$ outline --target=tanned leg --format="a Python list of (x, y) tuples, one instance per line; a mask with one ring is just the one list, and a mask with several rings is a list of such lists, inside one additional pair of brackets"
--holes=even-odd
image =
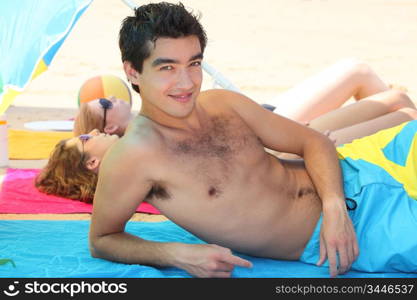
[(411, 108), (415, 109), (415, 105), (408, 96), (404, 92), (397, 90), (388, 90), (388, 91), (376, 94), (365, 98), (360, 101), (351, 104), (337, 109), (327, 113), (311, 121), (308, 125), (312, 128), (322, 132), (328, 130), (332, 131), (340, 129), (377, 118), (382, 116), (399, 110), (403, 108)]
[(304, 123), (308, 122), (328, 112), (340, 107), (351, 98), (359, 100), (374, 94), (388, 90), (389, 88), (370, 67), (365, 63), (355, 59), (345, 59), (326, 69), (320, 73), (308, 79), (269, 102), (267, 103), (277, 107), (274, 112), (299, 122)]

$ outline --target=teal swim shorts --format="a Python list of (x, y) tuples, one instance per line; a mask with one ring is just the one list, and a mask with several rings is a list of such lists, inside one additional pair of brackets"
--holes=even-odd
[[(358, 241), (360, 252), (359, 256), (352, 266), (353, 270), (364, 272), (408, 272), (417, 273), (417, 137), (417, 121), (411, 121), (389, 129), (381, 131), (373, 135), (356, 140), (337, 149), (339, 156), (344, 182), (344, 190), (347, 201), (348, 211), (354, 226)], [(316, 264), (319, 259), (319, 246), (322, 217), (320, 217), (313, 233), (300, 259), (304, 263)], [(329, 266), (327, 261), (324, 266)]]

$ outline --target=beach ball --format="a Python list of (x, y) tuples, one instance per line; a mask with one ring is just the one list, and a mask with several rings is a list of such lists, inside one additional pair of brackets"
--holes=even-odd
[(111, 75), (101, 75), (90, 78), (83, 83), (79, 91), (78, 96), (78, 106), (83, 103), (100, 98), (108, 98), (112, 96), (125, 101), (132, 105), (131, 93), (129, 88), (125, 81), (117, 76)]

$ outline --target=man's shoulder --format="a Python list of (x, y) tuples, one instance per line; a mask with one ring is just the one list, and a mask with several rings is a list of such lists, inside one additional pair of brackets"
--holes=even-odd
[(224, 89), (209, 89), (200, 92), (200, 98), (212, 98), (223, 99), (224, 97), (228, 98), (229, 97), (235, 97), (236, 95), (240, 95), (239, 93), (232, 91)]
[[(110, 177), (115, 176), (118, 174), (128, 174), (131, 176), (137, 176), (138, 173), (143, 177), (148, 177), (152, 175), (148, 170), (152, 170), (152, 166), (157, 162), (155, 153), (157, 153), (150, 143), (142, 138), (136, 138), (132, 135), (126, 134), (112, 145), (103, 158), (102, 163), (100, 166), (100, 173), (105, 174)], [(127, 182), (128, 178), (126, 178)]]
[(199, 102), (202, 103), (217, 105), (232, 106), (237, 102), (242, 101), (245, 96), (237, 92), (232, 91), (224, 89), (209, 89), (211, 90), (206, 90), (201, 92), (199, 98)]
[(145, 158), (149, 156), (153, 156), (153, 153), (160, 147), (161, 141), (160, 135), (158, 131), (152, 126), (152, 122), (143, 117), (137, 117), (132, 123), (128, 129), (123, 137), (112, 147), (111, 151), (117, 153), (122, 154), (128, 158)]
[(134, 151), (143, 156), (146, 155), (152, 155), (155, 151), (161, 147), (161, 134), (153, 128), (145, 127), (140, 127), (128, 133), (122, 138), (120, 140), (121, 147), (123, 147), (124, 151), (129, 152)]

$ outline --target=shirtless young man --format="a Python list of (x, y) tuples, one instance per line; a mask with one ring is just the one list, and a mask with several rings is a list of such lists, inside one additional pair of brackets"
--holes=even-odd
[[(91, 252), (93, 256), (126, 263), (135, 263), (179, 267), (196, 276), (229, 277), (235, 265), (250, 267), (249, 262), (233, 255), (229, 248), (252, 255), (281, 259), (299, 259), (323, 211), (319, 265), (328, 259), (332, 276), (346, 272), (358, 255), (358, 246), (352, 224), (347, 212), (338, 160), (333, 143), (320, 133), (266, 110), (245, 96), (224, 90), (212, 90), (200, 94), (202, 78), (201, 64), (206, 40), (205, 34), (197, 20), (180, 5), (162, 3), (142, 6), (135, 11), (136, 16), (126, 18), (120, 31), (120, 44), (125, 71), (130, 81), (139, 87), (143, 103), (140, 113), (130, 124), (125, 134), (106, 154), (101, 164), (94, 204), (90, 233)], [(124, 232), (125, 225), (141, 201), (145, 199), (173, 221), (211, 244), (195, 245), (147, 241)], [(294, 153), (304, 158), (304, 162), (281, 162), (265, 151), (264, 147), (283, 152)]]

